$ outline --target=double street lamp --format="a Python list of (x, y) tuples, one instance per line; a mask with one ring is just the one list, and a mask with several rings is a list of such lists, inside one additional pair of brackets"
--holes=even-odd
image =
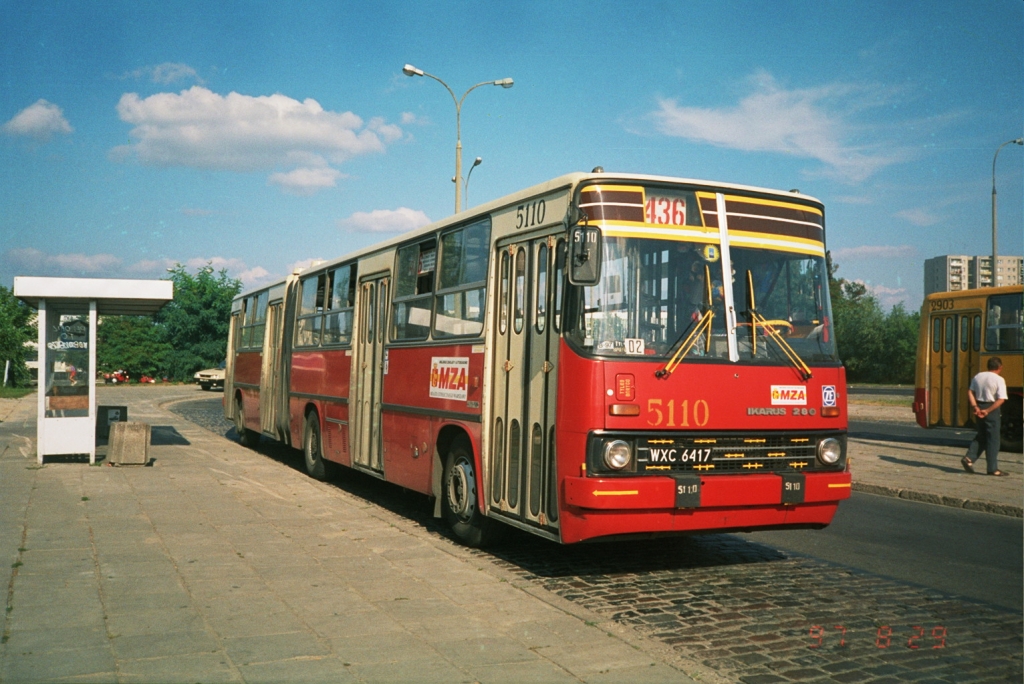
[[(461, 157), (462, 153), (461, 136), (461, 108), (464, 100), (469, 93), (480, 86), (489, 85), (500, 86), (504, 88), (511, 88), (514, 82), (510, 77), (498, 80), (481, 82), (468, 89), (461, 98), (457, 98), (453, 90), (441, 79), (409, 64), (405, 64), (402, 70), (406, 76), (426, 76), (442, 84), (452, 97), (456, 107), (456, 118), (457, 132), (455, 176), (453, 180), (455, 184), (455, 212), (458, 213), (462, 208), (462, 162)], [(474, 164), (475, 167), (482, 160), (478, 159)]]
[(1002, 143), (997, 149), (993, 159), (992, 176), (992, 253), (991, 276), (991, 283), (993, 287), (998, 286), (997, 274), (998, 270), (997, 221), (997, 203), (996, 180), (995, 174), (996, 170), (996, 162), (999, 152), (1005, 146), (1011, 144), (1024, 145), (1024, 138), (1019, 138)]

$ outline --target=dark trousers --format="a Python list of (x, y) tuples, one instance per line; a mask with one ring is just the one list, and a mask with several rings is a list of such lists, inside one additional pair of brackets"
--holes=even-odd
[[(985, 451), (987, 462), (987, 471), (990, 475), (998, 470), (998, 454), (1000, 446), (1000, 408), (980, 420), (976, 418), (977, 432), (967, 451), (967, 457), (972, 463), (978, 459), (981, 451)], [(994, 402), (978, 402), (979, 409), (987, 409)]]

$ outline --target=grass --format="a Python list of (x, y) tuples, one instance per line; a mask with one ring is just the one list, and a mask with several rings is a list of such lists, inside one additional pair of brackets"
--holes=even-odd
[(36, 388), (28, 388), (0, 387), (0, 398), (15, 399), (23, 397), (36, 391)]

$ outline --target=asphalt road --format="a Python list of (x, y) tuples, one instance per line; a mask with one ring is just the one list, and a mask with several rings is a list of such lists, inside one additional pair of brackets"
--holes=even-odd
[(805, 554), (819, 559), (942, 591), (949, 594), (966, 596), (1018, 612), (1022, 610), (1024, 579), (1021, 560), (1024, 555), (1023, 531), (1021, 519), (855, 492), (850, 500), (843, 503), (831, 526), (817, 532), (791, 531), (751, 533), (743, 537), (778, 549)]
[(891, 422), (850, 420), (848, 424), (848, 435), (853, 438), (921, 445), (959, 447), (966, 449), (975, 434), (974, 429), (940, 428), (925, 429), (913, 424)]

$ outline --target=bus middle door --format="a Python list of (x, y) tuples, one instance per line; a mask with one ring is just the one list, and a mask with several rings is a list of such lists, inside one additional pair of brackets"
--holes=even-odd
[(359, 291), (359, 327), (357, 344), (358, 382), (354, 392), (355, 406), (355, 416), (353, 464), (379, 473), (383, 472), (381, 446), (381, 406), (385, 331), (387, 327), (387, 310), (389, 299), (389, 277), (385, 274), (361, 279)]

